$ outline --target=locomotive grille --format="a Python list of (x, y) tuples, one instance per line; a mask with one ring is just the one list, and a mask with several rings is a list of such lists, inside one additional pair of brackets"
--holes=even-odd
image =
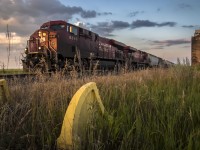
[(29, 40), (29, 52), (38, 52), (38, 44), (36, 40)]

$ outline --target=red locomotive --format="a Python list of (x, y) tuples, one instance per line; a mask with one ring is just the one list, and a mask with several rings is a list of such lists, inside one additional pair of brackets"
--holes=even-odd
[(164, 60), (160, 58), (124, 44), (115, 40), (102, 37), (95, 33), (86, 29), (73, 25), (64, 21), (58, 20), (60, 21), (50, 21), (45, 23), (37, 30), (32, 34), (27, 42), (27, 46), (25, 50), (26, 55), (22, 61), (24, 70), (29, 70), (42, 69), (42, 71), (53, 71), (65, 68), (67, 66), (70, 70), (70, 66), (74, 66), (80, 69), (91, 69), (96, 63), (98, 68), (99, 69), (112, 69), (116, 68), (118, 69), (122, 66), (126, 66), (130, 69), (150, 67), (167, 66), (174, 64)]

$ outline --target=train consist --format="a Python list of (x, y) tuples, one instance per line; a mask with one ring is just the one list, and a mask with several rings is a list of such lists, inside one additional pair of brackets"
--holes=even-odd
[(60, 20), (56, 21), (50, 21), (45, 23), (37, 30), (32, 34), (27, 42), (27, 46), (25, 50), (26, 55), (22, 61), (24, 70), (31, 70), (40, 69), (43, 71), (53, 71), (63, 69), (71, 69), (74, 67), (80, 70), (84, 68), (85, 70), (89, 69), (94, 68), (94, 66), (98, 69), (119, 69), (123, 66), (130, 70), (134, 69), (150, 67), (168, 67), (173, 65), (173, 63), (153, 55), (137, 49), (115, 40), (102, 37), (95, 33), (91, 31)]

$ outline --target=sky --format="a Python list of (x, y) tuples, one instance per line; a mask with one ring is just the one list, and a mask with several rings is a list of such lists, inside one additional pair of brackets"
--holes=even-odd
[[(200, 12), (200, 0), (0, 0), (0, 67), (1, 69), (4, 63), (5, 68), (21, 68), (21, 60), (23, 57), (23, 53), (29, 36), (45, 22), (55, 20), (63, 20), (73, 24), (79, 25), (92, 31), (97, 33), (101, 36), (117, 40), (138, 49), (155, 55), (176, 63), (178, 57), (181, 60), (187, 58), (191, 59), (191, 38), (194, 34), (195, 30), (200, 29), (200, 20), (199, 16)], [(11, 32), (11, 49), (8, 63), (8, 39), (6, 38), (7, 24), (10, 34)]]

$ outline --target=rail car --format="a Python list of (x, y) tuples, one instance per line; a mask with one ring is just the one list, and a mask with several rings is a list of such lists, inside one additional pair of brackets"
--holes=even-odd
[(99, 36), (99, 35), (89, 30), (82, 28), (61, 20), (56, 21), (50, 21), (45, 23), (37, 30), (32, 34), (27, 42), (27, 46), (25, 50), (25, 56), (22, 61), (23, 65), (23, 69), (26, 71), (33, 71), (37, 69), (40, 69), (45, 72), (48, 71), (52, 71), (64, 69), (72, 69), (72, 67), (79, 69), (90, 69), (94, 67), (94, 66), (98, 69), (119, 69), (123, 66), (125, 66), (129, 69), (134, 69), (150, 67), (168, 67), (174, 64), (161, 58), (137, 49), (115, 40)]

